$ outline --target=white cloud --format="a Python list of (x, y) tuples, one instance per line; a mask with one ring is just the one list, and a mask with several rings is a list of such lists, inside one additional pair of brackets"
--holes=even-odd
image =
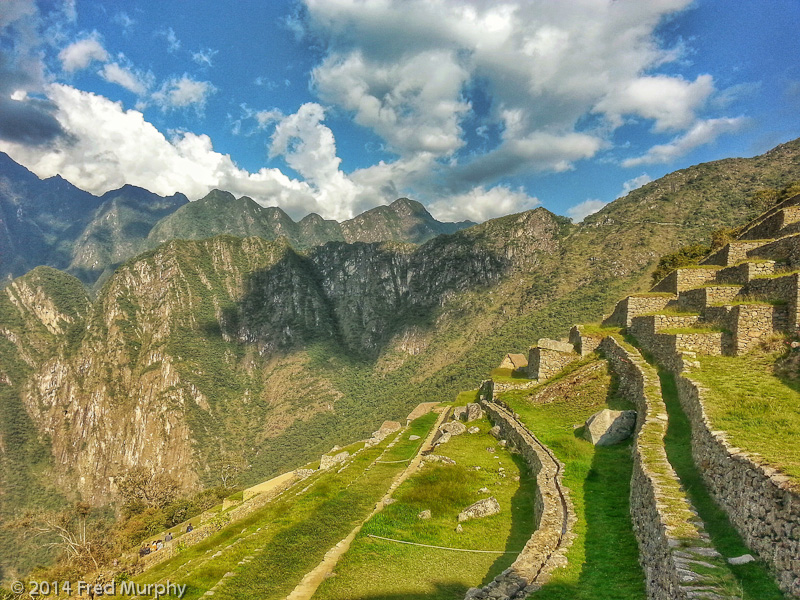
[(583, 221), (588, 216), (602, 209), (607, 203), (597, 199), (587, 199), (587, 200), (567, 210), (567, 216), (571, 218), (576, 223)]
[(202, 66), (211, 67), (214, 56), (218, 54), (218, 50), (214, 50), (210, 48), (207, 48), (194, 53), (193, 52), (192, 57), (193, 61)]
[(92, 61), (97, 61), (104, 62), (108, 60), (109, 56), (99, 39), (97, 32), (93, 32), (90, 36), (74, 42), (59, 52), (59, 58), (62, 64), (62, 68), (67, 72), (73, 72), (87, 68)]
[(625, 85), (613, 90), (596, 105), (595, 111), (603, 113), (616, 125), (620, 125), (623, 121), (622, 117), (628, 113), (655, 120), (653, 130), (659, 132), (684, 129), (690, 126), (695, 120), (696, 111), (702, 106), (714, 91), (713, 78), (709, 75), (699, 75), (693, 83), (678, 77), (658, 75), (641, 77), (631, 80)]
[(639, 176), (626, 181), (623, 184), (622, 189), (618, 197), (622, 197), (626, 195), (632, 191), (641, 187), (652, 181), (652, 179), (647, 173), (643, 173), (643, 174)]
[(744, 116), (733, 118), (722, 118), (702, 120), (697, 122), (689, 131), (673, 139), (670, 143), (654, 146), (644, 155), (622, 161), (622, 167), (632, 167), (644, 164), (651, 164), (668, 163), (687, 154), (692, 150), (698, 147), (712, 142), (722, 134), (736, 132), (749, 122)]
[[(352, 112), (357, 122), (377, 132), (401, 158), (425, 151), (447, 160), (465, 144), (462, 122), (467, 115), (480, 116), (482, 126), (492, 125), (503, 130), (500, 145), (475, 159), (458, 158), (464, 172), (473, 176), (468, 182), (482, 185), (511, 173), (570, 169), (573, 161), (593, 156), (604, 146), (603, 139), (628, 114), (655, 120), (655, 130), (687, 128), (714, 89), (712, 77), (703, 74), (691, 83), (678, 76), (643, 74), (677, 57), (680, 49), (662, 47), (654, 32), (664, 18), (686, 8), (691, 0), (660, 0), (624, 3), (583, 1), (579, 4), (538, 0), (497, 2), (452, 0), (304, 0), (309, 15), (307, 29), (323, 41), (329, 54), (313, 72), (313, 82), (322, 99)], [(475, 115), (464, 91), (475, 84), (492, 100), (488, 114)], [(606, 116), (607, 126), (595, 132), (579, 130), (581, 118), (594, 112)], [(403, 35), (386, 36), (402, 22)]]
[(509, 214), (521, 212), (532, 209), (540, 204), (538, 199), (530, 196), (522, 189), (513, 190), (506, 186), (496, 186), (487, 190), (481, 185), (465, 193), (441, 199), (430, 204), (429, 209), (432, 215), (440, 220), (449, 221), (471, 220), (479, 222)]
[(180, 77), (174, 77), (164, 82), (159, 90), (152, 95), (153, 99), (163, 110), (167, 110), (192, 106), (199, 110), (203, 109), (209, 96), (216, 92), (216, 88), (208, 81), (198, 81), (191, 78), (187, 73)]
[(108, 82), (117, 84), (139, 96), (146, 94), (153, 81), (153, 76), (149, 73), (135, 73), (131, 67), (123, 66), (116, 62), (111, 62), (104, 65), (99, 72), (100, 76)]
[(164, 37), (167, 42), (167, 49), (169, 53), (173, 53), (180, 49), (181, 43), (172, 27), (166, 28), (168, 29), (158, 31), (155, 35), (159, 36)]

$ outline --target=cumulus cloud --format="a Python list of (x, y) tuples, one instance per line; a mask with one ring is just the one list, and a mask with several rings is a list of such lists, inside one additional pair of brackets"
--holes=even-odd
[(62, 68), (67, 72), (73, 72), (87, 68), (94, 61), (104, 62), (108, 60), (109, 56), (99, 39), (97, 32), (93, 32), (90, 36), (83, 38), (72, 43), (59, 53), (59, 58), (62, 64)]
[(540, 204), (538, 199), (530, 196), (521, 188), (515, 190), (505, 186), (497, 186), (487, 189), (482, 186), (478, 186), (465, 193), (452, 196), (435, 201), (428, 206), (431, 214), (440, 220), (449, 221), (469, 220), (480, 222), (508, 214), (521, 212), (532, 209)]
[(620, 88), (613, 90), (595, 106), (595, 111), (604, 113), (615, 125), (622, 124), (624, 115), (631, 114), (654, 120), (653, 130), (657, 132), (685, 129), (695, 121), (697, 111), (715, 90), (711, 75), (699, 75), (693, 83), (678, 77), (659, 75), (636, 78)]
[(202, 111), (210, 95), (216, 92), (216, 88), (208, 81), (198, 81), (192, 78), (187, 73), (180, 77), (173, 77), (164, 82), (159, 90), (152, 95), (153, 100), (165, 111), (180, 108), (193, 107)]
[(152, 85), (153, 77), (151, 73), (138, 73), (128, 66), (122, 66), (116, 62), (111, 62), (106, 64), (100, 69), (99, 73), (102, 78), (111, 83), (115, 83), (137, 95), (142, 96), (147, 93), (148, 89)]
[(596, 199), (587, 199), (587, 200), (567, 210), (567, 216), (577, 223), (583, 221), (588, 216), (598, 211), (609, 203)]
[(747, 124), (748, 119), (741, 117), (709, 119), (698, 121), (689, 131), (673, 139), (670, 143), (653, 146), (648, 152), (641, 156), (624, 160), (621, 166), (632, 167), (647, 164), (669, 163), (676, 159), (685, 155), (695, 148), (712, 142), (720, 135), (737, 131)]
[[(654, 31), (664, 18), (686, 8), (691, 0), (660, 0), (638, 3), (583, 2), (579, 11), (574, 5), (546, 0), (511, 1), (500, 4), (486, 1), (428, 0), (305, 0), (308, 16), (307, 30), (324, 42), (329, 54), (313, 72), (313, 83), (322, 99), (352, 112), (357, 122), (373, 130), (401, 157), (425, 151), (447, 161), (456, 156), (471, 184), (484, 184), (518, 172), (561, 171), (571, 168), (574, 161), (594, 156), (603, 146), (608, 129), (619, 127), (627, 115), (653, 120), (656, 131), (686, 129), (714, 90), (712, 77), (701, 74), (693, 83), (678, 76), (645, 74), (651, 69), (677, 58), (679, 50), (661, 46)], [(477, 119), (482, 128), (491, 125), (503, 131), (497, 146), (476, 157), (455, 155), (465, 144), (462, 122), (468, 115)], [(491, 101), (484, 114), (476, 114), (464, 89), (479, 84)], [(600, 114), (607, 124), (597, 131), (581, 130), (581, 120), (589, 114)], [(404, 23), (402, 36), (385, 36), (400, 22)]]
[(247, 194), (265, 205), (280, 205), (297, 216), (320, 208), (310, 186), (304, 182), (291, 179), (276, 169), (263, 169), (253, 174), (237, 167), (230, 157), (214, 151), (209, 137), (181, 131), (168, 139), (135, 110), (124, 110), (121, 103), (65, 85), (54, 84), (46, 90), (56, 107), (55, 113), (60, 123), (70, 136), (69, 142), (58, 141), (43, 149), (36, 149), (27, 144), (0, 140), (0, 149), (42, 177), (59, 174), (83, 189), (99, 195), (128, 183), (146, 188), (160, 194), (170, 194), (180, 191), (193, 199), (200, 198), (213, 188), (222, 188), (237, 194)]

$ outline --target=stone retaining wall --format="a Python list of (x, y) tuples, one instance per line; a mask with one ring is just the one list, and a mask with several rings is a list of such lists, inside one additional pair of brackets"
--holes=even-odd
[(664, 292), (676, 294), (682, 291), (699, 287), (707, 283), (713, 282), (718, 269), (711, 267), (688, 267), (674, 270), (650, 290), (653, 292)]
[(665, 308), (672, 301), (677, 297), (670, 295), (637, 295), (635, 296), (630, 296), (618, 302), (612, 315), (604, 319), (602, 323), (605, 326), (609, 326), (630, 327), (633, 318), (639, 315), (659, 311)]
[(728, 302), (735, 298), (743, 286), (723, 285), (718, 286), (711, 284), (702, 287), (680, 292), (678, 299), (678, 305), (683, 309), (689, 309), (700, 310), (712, 304)]
[(748, 546), (770, 565), (782, 590), (800, 598), (800, 497), (800, 490), (789, 485), (788, 478), (769, 467), (759, 464), (758, 460), (728, 443), (724, 433), (714, 430), (706, 415), (703, 401), (704, 389), (696, 382), (685, 376), (676, 377), (680, 402), (691, 423), (693, 458), (704, 478), (707, 487), (714, 498), (726, 511), (731, 521), (744, 538)]
[(796, 268), (800, 267), (800, 234), (787, 236), (768, 243), (762, 243), (755, 247), (748, 250), (746, 258), (756, 258), (772, 260), (786, 264), (792, 268)]
[(512, 390), (521, 390), (530, 389), (540, 384), (537, 380), (530, 380), (526, 381), (522, 381), (518, 383), (514, 383), (494, 382), (494, 388), (493, 393), (494, 397), (504, 392)]
[(800, 220), (800, 207), (796, 206), (789, 206), (778, 211), (770, 215), (748, 229), (739, 239), (748, 240), (756, 240), (773, 239), (779, 237), (782, 229), (791, 224)]
[(599, 345), (602, 339), (602, 336), (586, 335), (581, 325), (575, 325), (570, 331), (569, 336), (569, 340), (575, 350), (581, 357), (585, 357), (595, 351)]
[(778, 277), (755, 279), (748, 284), (747, 290), (749, 294), (769, 299), (782, 300), (786, 301), (786, 308), (788, 321), (787, 326), (791, 331), (800, 327), (800, 273), (793, 273)]
[(572, 531), (576, 518), (570, 498), (561, 481), (563, 466), (547, 448), (518, 420), (510, 409), (502, 403), (492, 401), (494, 391), (492, 381), (483, 381), (479, 392), (482, 406), (494, 424), (500, 428), (501, 435), (514, 449), (522, 454), (537, 481), (534, 514), (536, 529), (522, 551), (512, 565), (483, 588), (473, 588), (466, 595), (466, 600), (493, 598), (521, 599), (539, 588), (548, 578), (553, 569), (566, 564), (565, 554), (574, 537)]
[(528, 373), (529, 377), (542, 381), (548, 379), (562, 370), (564, 366), (578, 359), (579, 355), (575, 353), (573, 346), (568, 343), (545, 339), (540, 339), (535, 346), (531, 347), (529, 351), (528, 368)]
[(732, 592), (734, 580), (722, 557), (713, 548), (682, 489), (679, 480), (667, 458), (663, 441), (667, 426), (666, 408), (660, 395), (658, 376), (636, 350), (625, 346), (609, 335), (599, 347), (619, 377), (621, 392), (637, 406), (638, 418), (633, 449), (634, 463), (631, 484), (630, 507), (634, 530), (640, 549), (640, 562), (645, 572), (648, 600), (685, 600), (702, 597), (724, 599), (740, 598)]
[(757, 262), (746, 262), (720, 270), (717, 274), (716, 279), (717, 283), (743, 285), (749, 283), (753, 278), (773, 274), (775, 270), (775, 261), (759, 261)]
[(733, 241), (728, 244), (702, 261), (701, 264), (706, 265), (718, 265), (727, 267), (743, 261), (750, 257), (750, 252), (764, 245), (764, 241)]
[(268, 492), (264, 492), (252, 497), (247, 501), (239, 504), (227, 512), (211, 513), (202, 513), (201, 522), (205, 516), (208, 521), (175, 539), (166, 543), (161, 550), (139, 558), (135, 568), (137, 573), (148, 569), (173, 557), (187, 547), (194, 545), (209, 537), (231, 522), (245, 518), (285, 491), (302, 478), (294, 477), (288, 479)]

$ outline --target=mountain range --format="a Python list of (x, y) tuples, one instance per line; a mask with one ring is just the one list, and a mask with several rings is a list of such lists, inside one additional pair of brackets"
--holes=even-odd
[[(62, 179), (40, 180), (2, 156), (0, 175), (3, 273), (12, 275), (35, 266), (0, 289), (0, 518), (11, 518), (27, 507), (53, 507), (79, 498), (99, 506), (115, 500), (116, 480), (135, 466), (174, 476), (185, 492), (216, 483), (221, 465), (233, 456), (249, 465), (242, 482), (255, 482), (303, 463), (337, 443), (366, 436), (383, 420), (400, 418), (419, 402), (450, 399), (458, 390), (472, 388), (508, 351), (524, 352), (532, 341), (564, 332), (572, 323), (597, 321), (623, 294), (644, 288), (659, 257), (688, 244), (708, 241), (713, 230), (740, 226), (761, 211), (753, 199), (756, 192), (800, 180), (800, 141), (792, 141), (753, 159), (726, 159), (677, 171), (630, 193), (578, 224), (540, 208), (475, 225), (439, 223), (418, 203), (404, 198), (340, 224), (311, 215), (296, 223), (281, 211), (218, 191), (190, 204), (179, 193), (166, 199), (129, 185), (99, 198), (82, 192)], [(17, 572), (41, 559), (19, 531), (0, 529), (0, 569)]]
[(127, 185), (98, 197), (83, 191), (58, 176), (42, 180), (0, 152), (0, 278), (18, 276), (41, 264), (69, 271), (87, 284), (101, 284), (121, 263), (170, 239), (200, 239), (224, 233), (241, 237), (257, 236), (271, 241), (284, 236), (295, 249), (305, 249), (332, 241), (361, 242), (399, 241), (420, 244), (442, 233), (451, 233), (475, 224), (469, 221), (444, 223), (434, 219), (421, 203), (403, 197), (387, 206), (378, 206), (342, 223), (324, 219), (313, 212), (296, 223), (279, 207), (263, 207), (246, 196), (238, 198), (227, 192), (214, 190), (198, 201), (191, 202), (181, 193), (163, 197), (138, 187)]

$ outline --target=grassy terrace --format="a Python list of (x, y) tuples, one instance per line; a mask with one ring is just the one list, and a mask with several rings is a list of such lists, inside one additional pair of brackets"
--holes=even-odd
[[(663, 399), (669, 416), (669, 424), (664, 442), (668, 458), (688, 496), (703, 521), (714, 546), (725, 557), (736, 557), (750, 552), (722, 509), (714, 501), (706, 488), (701, 475), (693, 460), (691, 448), (691, 426), (679, 402), (674, 376), (663, 370), (659, 372)], [(730, 569), (741, 588), (743, 600), (780, 600), (784, 597), (763, 563), (755, 562), (742, 565), (730, 565)]]
[(223, 599), (256, 598), (265, 600), (285, 598), (305, 574), (318, 564), (327, 550), (343, 538), (370, 513), (376, 503), (385, 493), (394, 477), (406, 467), (405, 460), (415, 456), (422, 440), (409, 441), (409, 436), (415, 434), (424, 439), (437, 417), (433, 412), (413, 422), (393, 448), (386, 450), (395, 435), (391, 435), (378, 446), (362, 451), (341, 474), (333, 470), (318, 474), (294, 487), (278, 499), (246, 518), (231, 524), (206, 540), (181, 552), (177, 557), (157, 566), (136, 578), (137, 583), (154, 583), (168, 579), (172, 582), (188, 585), (184, 598), (195, 599), (214, 587), (214, 597)]
[(576, 538), (568, 552), (568, 565), (554, 572), (552, 578), (534, 597), (538, 600), (596, 600), (600, 589), (605, 600), (641, 600), (645, 598), (644, 576), (638, 563), (638, 550), (629, 515), (629, 488), (632, 466), (630, 443), (607, 447), (595, 447), (589, 442), (579, 438), (573, 426), (584, 422), (587, 417), (603, 408), (624, 409), (634, 408), (619, 397), (605, 363), (593, 358), (569, 366), (558, 376), (534, 390), (533, 395), (547, 386), (565, 386), (563, 397), (553, 402), (537, 405), (531, 402), (532, 392), (511, 391), (501, 396), (521, 417), (526, 424), (556, 455), (565, 464), (564, 483), (570, 490), (578, 520), (575, 527)]
[(764, 461), (800, 482), (800, 448), (796, 441), (800, 433), (800, 381), (774, 373), (779, 353), (754, 352), (742, 357), (710, 356), (698, 356), (701, 368), (692, 370), (691, 377), (707, 387), (709, 391), (706, 396), (706, 409), (715, 429), (726, 431), (732, 444), (747, 451), (760, 454)]
[[(480, 433), (455, 436), (446, 444), (438, 448), (435, 453), (453, 458), (457, 465), (428, 464), (403, 483), (392, 496), (397, 500), (368, 521), (335, 569), (336, 576), (326, 580), (314, 596), (314, 600), (461, 600), (469, 588), (487, 583), (513, 562), (533, 531), (533, 502), (536, 482), (529, 474), (521, 458), (506, 451), (487, 433), (491, 425), (485, 418), (474, 423), (481, 429)], [(455, 532), (458, 513), (474, 502), (492, 495), (501, 505), (501, 514), (462, 523), (463, 533)], [(393, 539), (448, 548), (504, 551), (508, 554), (471, 553), (407, 545), (371, 538), (370, 534)], [(475, 392), (460, 394), (456, 405), (475, 400)], [(432, 519), (421, 520), (416, 516), (426, 508), (432, 511)], [(485, 487), (489, 492), (478, 492)]]

